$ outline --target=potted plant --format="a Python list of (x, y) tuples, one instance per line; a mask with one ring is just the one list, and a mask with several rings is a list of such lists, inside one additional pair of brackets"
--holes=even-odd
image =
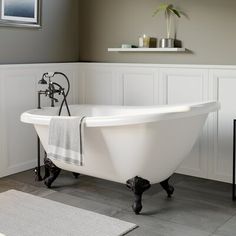
[(167, 48), (173, 48), (174, 46), (174, 40), (175, 39), (171, 38), (172, 18), (172, 16), (177, 16), (179, 19), (181, 16), (181, 12), (176, 9), (172, 4), (166, 4), (162, 3), (164, 4), (160, 4), (153, 14), (153, 16), (154, 16), (161, 12), (164, 12), (166, 20), (167, 32), (167, 38), (165, 38), (161, 39), (160, 43), (160, 47)]

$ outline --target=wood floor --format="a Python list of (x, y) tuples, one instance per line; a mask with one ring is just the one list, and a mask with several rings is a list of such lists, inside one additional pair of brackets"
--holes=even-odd
[(35, 182), (32, 170), (24, 172), (0, 179), (0, 192), (12, 189), (18, 190), (36, 195), (67, 204), (96, 212), (138, 224), (139, 228), (128, 234), (128, 236), (207, 236), (236, 236), (236, 202), (231, 202), (231, 185), (223, 183), (202, 179), (179, 175), (173, 175), (171, 182), (175, 188), (174, 196), (170, 199), (167, 198), (165, 193), (158, 184), (153, 186), (144, 194), (143, 203), (143, 209), (141, 215), (136, 216), (131, 210), (131, 206), (133, 199), (133, 195), (124, 185), (112, 182), (86, 176), (81, 176), (75, 180), (70, 172), (62, 172), (58, 179), (54, 183), (52, 189), (47, 189), (43, 183)]

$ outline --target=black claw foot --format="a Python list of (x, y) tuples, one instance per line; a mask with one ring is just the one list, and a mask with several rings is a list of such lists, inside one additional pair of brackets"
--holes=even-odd
[(75, 179), (79, 179), (78, 178), (80, 174), (75, 172), (72, 173), (75, 178)]
[(43, 176), (43, 180), (47, 179), (50, 175), (50, 169), (48, 165), (44, 165), (45, 173), (44, 178)]
[(171, 185), (169, 185), (169, 178), (166, 180), (161, 182), (160, 184), (165, 191), (166, 191), (169, 198), (171, 198), (172, 194), (173, 196), (174, 191), (174, 187)]
[(127, 187), (131, 189), (134, 193), (135, 197), (135, 200), (132, 206), (132, 208), (135, 213), (135, 214), (139, 214), (141, 212), (142, 208), (142, 194), (151, 187), (151, 185), (149, 181), (140, 177), (137, 176), (133, 178), (128, 180), (126, 183)]
[(45, 164), (44, 167), (45, 172), (44, 175), (43, 180), (47, 179), (50, 175), (50, 170), (49, 163), (47, 166), (45, 163), (49, 160), (45, 160), (47, 159), (47, 154), (45, 151), (44, 156), (44, 164)]
[(61, 169), (54, 165), (52, 161), (48, 158), (46, 156), (44, 160), (45, 168), (45, 178), (44, 176), (45, 182), (44, 180), (45, 185), (49, 188), (51, 188), (52, 183), (54, 182), (60, 173), (61, 171)]

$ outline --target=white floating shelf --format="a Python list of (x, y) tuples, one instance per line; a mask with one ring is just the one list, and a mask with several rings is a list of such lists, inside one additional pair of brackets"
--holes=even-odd
[(108, 48), (108, 52), (185, 52), (186, 50), (186, 48)]

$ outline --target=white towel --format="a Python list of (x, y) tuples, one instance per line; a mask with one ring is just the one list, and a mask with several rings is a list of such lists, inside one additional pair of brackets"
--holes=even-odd
[(68, 164), (72, 164), (82, 166), (83, 164), (83, 122), (85, 117), (53, 117), (50, 122), (49, 129), (49, 141), (48, 152), (47, 154), (49, 159), (54, 160), (61, 161)]

